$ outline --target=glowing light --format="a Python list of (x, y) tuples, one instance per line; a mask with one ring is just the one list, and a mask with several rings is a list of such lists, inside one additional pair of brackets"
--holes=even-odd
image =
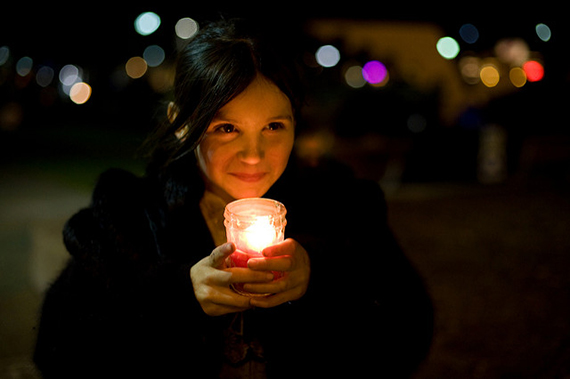
[(353, 66), (349, 68), (348, 68), (345, 74), (345, 80), (348, 85), (353, 88), (359, 88), (363, 87), (366, 83), (366, 81), (363, 76), (362, 69), (362, 67), (358, 66)]
[(61, 68), (58, 76), (61, 84), (61, 88), (62, 92), (69, 96), (71, 88), (75, 83), (82, 82), (82, 70), (80, 67), (70, 64), (68, 64)]
[(519, 38), (513, 39), (505, 39), (499, 40), (495, 46), (495, 52), (497, 57), (502, 61), (508, 64), (515, 66), (521, 66), (524, 62), (528, 60), (530, 53), (529, 47), (525, 41)]
[(74, 103), (79, 104), (83, 104), (87, 102), (91, 96), (92, 88), (86, 83), (82, 82), (78, 82), (73, 85), (70, 90), (69, 94), (70, 98)]
[(444, 58), (450, 60), (455, 58), (459, 53), (460, 49), (459, 45), (456, 40), (451, 37), (444, 37), (439, 39), (436, 45), (436, 48), (439, 54)]
[(283, 235), (286, 222), (285, 217), (286, 211), (284, 205), (271, 199), (251, 198), (247, 199), (238, 200), (227, 205), (224, 213), (225, 219), (224, 224), (226, 228), (226, 235), (228, 240), (235, 243), (237, 249), (247, 254), (254, 254), (259, 255), (264, 248), (276, 243), (283, 241)]
[(527, 61), (527, 62), (523, 64), (522, 68), (524, 71), (526, 75), (529, 82), (536, 82), (542, 80), (544, 76), (544, 70), (543, 65), (536, 61)]
[(7, 62), (10, 56), (10, 51), (8, 47), (7, 46), (3, 46), (1, 47), (0, 48), (0, 66), (1, 66)]
[(458, 61), (460, 72), (464, 81), (469, 84), (477, 84), (480, 80), (480, 67), (481, 63), (479, 58), (475, 57), (471, 57), (467, 56), (468, 57), (463, 57)]
[(31, 58), (26, 56), (19, 59), (16, 64), (16, 71), (20, 76), (24, 77), (28, 75), (30, 73), (33, 66), (33, 61)]
[(258, 216), (255, 221), (252, 225), (245, 229), (245, 241), (248, 251), (260, 252), (266, 247), (271, 245), (275, 237), (275, 229), (270, 222), (270, 216)]
[(551, 30), (546, 24), (540, 23), (536, 25), (535, 29), (536, 33), (541, 40), (545, 42), (549, 41), (551, 37)]
[(139, 15), (135, 20), (134, 25), (136, 32), (141, 35), (146, 36), (151, 34), (155, 32), (159, 27), (161, 23), (161, 19), (156, 13), (152, 12), (144, 12)]
[(370, 61), (365, 64), (362, 70), (362, 74), (365, 80), (369, 83), (374, 85), (383, 83), (387, 78), (388, 72), (384, 64), (378, 61)]
[(331, 45), (327, 45), (320, 47), (317, 51), (315, 55), (317, 61), (321, 66), (329, 68), (337, 65), (340, 60), (340, 54), (339, 50), (335, 47)]
[[(270, 199), (250, 198), (235, 201), (227, 205), (224, 212), (224, 223), (226, 231), (227, 241), (235, 243), (236, 249), (226, 262), (231, 267), (247, 267), (248, 259), (262, 256), (261, 252), (264, 248), (283, 241), (286, 222), (285, 216), (286, 210), (283, 204)], [(252, 294), (245, 291), (242, 283), (233, 283), (232, 288), (237, 292), (246, 296), (265, 296), (268, 294)], [(283, 276), (279, 273), (272, 271), (275, 280)]]
[(498, 84), (500, 79), (500, 75), (497, 69), (494, 65), (486, 65), (481, 68), (480, 75), (481, 80), (485, 86), (490, 87), (494, 87)]
[(141, 77), (146, 73), (148, 66), (146, 61), (141, 57), (132, 57), (126, 62), (125, 69), (128, 76), (134, 79), (137, 79)]
[(527, 81), (527, 77), (526, 74), (522, 68), (518, 67), (514, 67), (510, 70), (509, 74), (509, 78), (511, 82), (515, 87), (519, 88), (525, 85)]
[(471, 44), (475, 43), (479, 38), (479, 32), (477, 28), (473, 25), (471, 24), (465, 24), (460, 27), (459, 33), (461, 37), (466, 43)]
[(80, 81), (80, 71), (78, 67), (70, 64), (63, 66), (59, 73), (59, 79), (62, 85), (70, 87), (71, 86), (78, 81)]
[(199, 25), (196, 21), (191, 18), (183, 18), (178, 21), (175, 26), (175, 32), (178, 37), (182, 39), (189, 39), (193, 37), (198, 31)]
[(36, 81), (38, 85), (45, 88), (46, 87), (51, 83), (53, 79), (55, 74), (53, 69), (51, 67), (47, 66), (43, 66), (37, 71), (36, 76)]
[(164, 61), (165, 57), (165, 52), (160, 46), (156, 45), (151, 45), (144, 50), (143, 57), (149, 67), (158, 67)]

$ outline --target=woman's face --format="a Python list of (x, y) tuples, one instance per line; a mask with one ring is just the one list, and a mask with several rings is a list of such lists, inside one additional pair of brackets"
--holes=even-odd
[(197, 159), (208, 189), (227, 200), (263, 196), (281, 175), (285, 169), (294, 143), (294, 121), (292, 107), (288, 97), (274, 84), (259, 74), (256, 79), (241, 93), (219, 110), (209, 126), (204, 137), (196, 150)]

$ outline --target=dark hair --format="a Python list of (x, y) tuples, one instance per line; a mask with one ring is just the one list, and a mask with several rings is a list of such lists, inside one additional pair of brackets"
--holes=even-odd
[[(257, 75), (261, 74), (275, 84), (290, 99), (296, 119), (302, 102), (302, 87), (299, 73), (294, 58), (278, 48), (276, 42), (262, 37), (268, 34), (241, 20), (225, 20), (205, 25), (178, 55), (174, 85), (174, 102), (177, 115), (171, 123), (167, 119), (151, 137), (149, 146), (152, 160), (155, 165), (164, 167), (195, 149), (213, 118), (222, 107), (247, 88)], [(185, 138), (181, 139), (177, 138), (175, 132), (187, 126)]]

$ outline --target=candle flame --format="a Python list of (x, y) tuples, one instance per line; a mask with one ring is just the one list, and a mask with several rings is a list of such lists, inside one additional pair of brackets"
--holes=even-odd
[(274, 226), (270, 222), (270, 216), (258, 216), (253, 224), (245, 229), (245, 242), (248, 250), (260, 253), (265, 248), (273, 244), (276, 234)]

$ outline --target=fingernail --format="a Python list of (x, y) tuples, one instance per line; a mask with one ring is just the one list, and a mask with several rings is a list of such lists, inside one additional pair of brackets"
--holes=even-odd
[(268, 273), (267, 273), (266, 277), (268, 281), (273, 281), (274, 279), (274, 274), (270, 272)]

